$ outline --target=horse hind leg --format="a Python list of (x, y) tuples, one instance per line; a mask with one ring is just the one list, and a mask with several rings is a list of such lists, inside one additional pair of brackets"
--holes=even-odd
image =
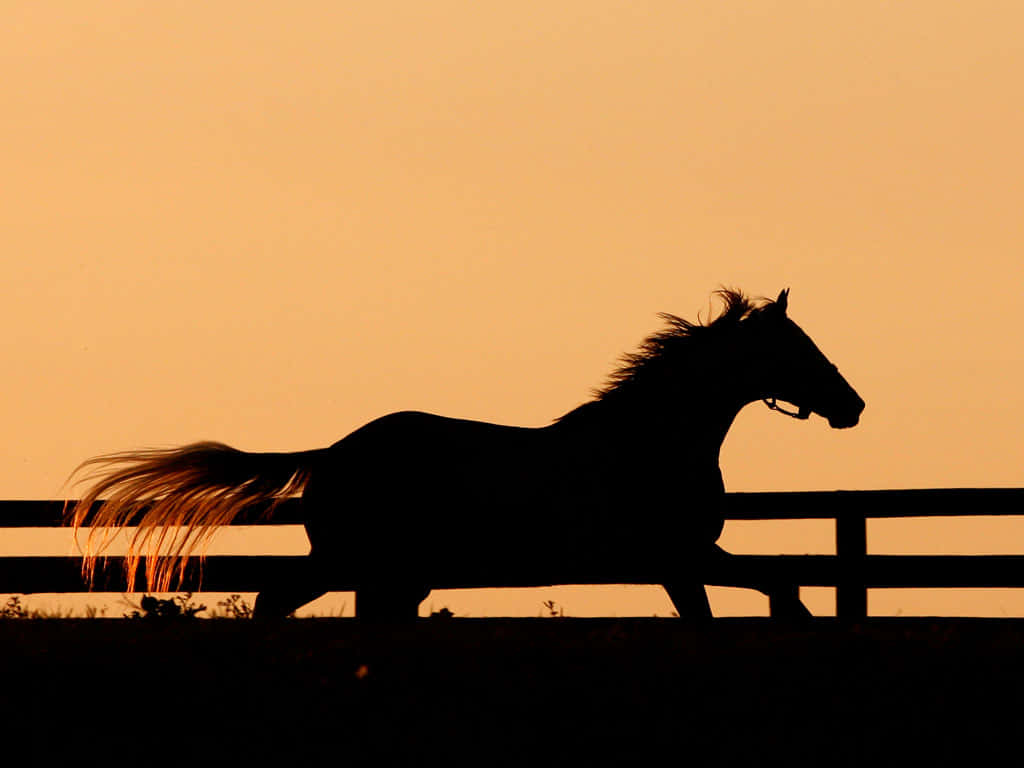
[(356, 617), (361, 620), (380, 621), (410, 621), (417, 619), (419, 604), (429, 595), (430, 589), (416, 585), (403, 585), (383, 584), (356, 588)]
[(253, 611), (253, 618), (258, 619), (266, 619), (283, 618), (291, 615), (295, 610), (325, 594), (328, 590), (324, 586), (318, 570), (308, 558), (303, 565), (287, 574), (272, 585), (258, 593)]
[(285, 588), (280, 586), (258, 592), (253, 611), (253, 619), (265, 619), (284, 618), (290, 616), (295, 610), (325, 594), (329, 590), (311, 586), (304, 588)]

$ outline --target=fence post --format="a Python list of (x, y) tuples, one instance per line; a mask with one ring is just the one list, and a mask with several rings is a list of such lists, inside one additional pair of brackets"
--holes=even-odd
[(839, 563), (839, 578), (836, 595), (836, 610), (837, 618), (852, 621), (864, 620), (867, 616), (867, 591), (865, 581), (864, 567), (866, 563), (866, 516), (857, 510), (842, 505), (836, 511), (836, 552)]

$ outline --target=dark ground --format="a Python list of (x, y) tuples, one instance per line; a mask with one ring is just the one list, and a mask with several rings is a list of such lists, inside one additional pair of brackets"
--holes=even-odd
[(107, 764), (211, 764), (227, 757), (245, 764), (347, 765), (359, 756), (376, 765), (650, 765), (874, 765), (1019, 764), (1024, 732), (1024, 621), (988, 619), (878, 619), (852, 625), (819, 618), (801, 626), (774, 623), (769, 619), (720, 619), (701, 627), (675, 619), (431, 619), (408, 626), (367, 625), (344, 619), (305, 619), (262, 624), (241, 620), (0, 620), (0, 728), (9, 749), (23, 744), (35, 758), (107, 757)]

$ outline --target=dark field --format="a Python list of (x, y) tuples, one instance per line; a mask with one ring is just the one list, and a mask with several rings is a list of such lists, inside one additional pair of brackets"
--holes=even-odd
[(577, 765), (602, 764), (790, 765), (945, 764), (973, 755), (984, 765), (1018, 764), (1022, 723), (1024, 620), (878, 619), (851, 626), (821, 618), (799, 627), (760, 619), (721, 619), (699, 628), (676, 619), (432, 619), (407, 626), (361, 625), (350, 619), (312, 619), (263, 624), (239, 620), (9, 620), (0, 622), (0, 651), (3, 661), (0, 719), (8, 749), (24, 744), (37, 759), (104, 755), (116, 764), (139, 760), (203, 765), (226, 757), (263, 765), (280, 761), (342, 765), (359, 756), (375, 764)]

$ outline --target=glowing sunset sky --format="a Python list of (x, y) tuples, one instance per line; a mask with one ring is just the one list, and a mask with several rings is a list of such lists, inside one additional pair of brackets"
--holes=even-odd
[[(216, 439), (249, 451), (324, 447), (374, 417), (402, 408), (525, 426), (543, 425), (581, 402), (658, 323), (657, 311), (706, 317), (710, 292), (723, 284), (766, 296), (791, 286), (790, 312), (868, 402), (860, 427), (837, 433), (818, 418), (800, 424), (753, 405), (739, 416), (723, 449), (722, 468), (729, 491), (1024, 485), (1024, 215), (1023, 10), (1013, 2), (760, 2), (725, 4), (594, 2), (154, 3), (115, 1), (17, 4), (0, 30), (0, 104), (3, 352), (6, 364), (0, 497), (57, 498), (67, 474), (85, 457), (114, 450)], [(966, 533), (955, 527), (928, 534), (931, 546), (954, 552)], [(996, 537), (1007, 550), (1024, 554), (1024, 524), (1015, 523)]]

